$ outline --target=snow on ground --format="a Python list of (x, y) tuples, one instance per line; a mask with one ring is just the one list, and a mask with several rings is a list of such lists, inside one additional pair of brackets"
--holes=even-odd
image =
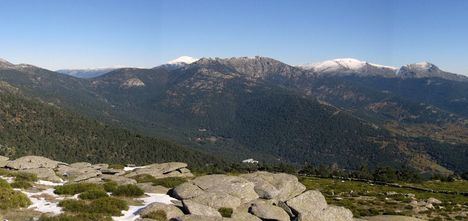
[(65, 181), (61, 180), (63, 181), (57, 183), (43, 180), (40, 180), (35, 183), (38, 184), (48, 186), (60, 186), (65, 184)]
[(12, 177), (10, 177), (0, 176), (0, 178), (4, 180), (8, 183), (13, 183), (14, 182), (14, 178)]
[(123, 170), (127, 172), (128, 171), (132, 171), (136, 169), (144, 168), (147, 166), (136, 166), (132, 167), (124, 167), (124, 169)]
[(133, 221), (139, 218), (140, 216), (136, 214), (138, 211), (152, 203), (157, 202), (163, 203), (166, 204), (172, 204), (171, 200), (177, 200), (165, 194), (156, 194), (148, 193), (145, 195), (149, 195), (147, 197), (139, 198), (139, 200), (143, 201), (143, 205), (137, 206), (129, 206), (129, 210), (121, 212), (125, 215), (117, 217), (111, 217), (116, 221)]
[[(47, 213), (58, 214), (62, 213), (62, 209), (58, 206), (58, 202), (64, 199), (64, 197), (60, 197), (54, 193), (54, 188), (49, 188), (40, 192), (32, 193), (19, 189), (15, 189), (15, 190), (20, 191), (27, 195), (29, 199), (30, 199), (32, 203), (28, 208), (43, 213)], [(56, 202), (52, 202), (48, 200), (51, 199), (55, 199)]]

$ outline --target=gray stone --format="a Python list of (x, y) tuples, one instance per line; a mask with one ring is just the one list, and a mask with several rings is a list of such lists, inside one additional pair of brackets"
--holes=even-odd
[(314, 190), (310, 190), (303, 193), (291, 199), (286, 202), (289, 207), (300, 214), (305, 213), (309, 213), (313, 211), (317, 211), (317, 213), (318, 213), (327, 208), (327, 203), (325, 197), (318, 191)]
[(133, 179), (121, 176), (112, 175), (104, 174), (100, 176), (102, 180), (107, 181), (113, 181), (119, 184), (120, 185), (137, 184), (137, 181)]
[(87, 168), (91, 167), (92, 165), (91, 163), (83, 162), (78, 162), (74, 163), (67, 165), (72, 168), (80, 169)]
[(183, 173), (179, 172), (175, 173), (170, 173), (186, 167), (187, 167), (187, 164), (178, 162), (168, 162), (170, 163), (155, 164), (147, 165), (141, 168), (138, 168), (125, 175), (128, 177), (132, 177), (137, 175), (146, 174), (154, 176), (155, 178), (174, 177), (187, 177), (194, 176), (190, 173)]
[(221, 217), (217, 217), (197, 215), (185, 215), (183, 216), (178, 218), (177, 221), (222, 221), (225, 220)]
[(235, 208), (241, 205), (241, 201), (240, 198), (235, 197), (226, 193), (218, 192), (208, 192), (192, 198), (190, 200), (201, 204), (209, 206), (213, 208), (218, 209), (222, 207), (227, 208)]
[(267, 172), (254, 172), (256, 173), (246, 174), (240, 176), (254, 183), (255, 185), (255, 190), (260, 197), (266, 199), (277, 199), (281, 201), (286, 201), (300, 194), (306, 190), (305, 186), (298, 181), (297, 177), (289, 174), (281, 173), (276, 174)]
[(338, 221), (353, 221), (353, 215), (351, 211), (343, 207), (333, 206), (329, 206), (325, 209), (320, 211), (315, 210), (308, 213), (303, 213), (298, 215), (301, 221), (331, 221), (329, 220)]
[(44, 168), (48, 168), (52, 169), (56, 168), (59, 164), (60, 162), (49, 159), (44, 157), (38, 156), (25, 156), (12, 161), (9, 161), (6, 166), (6, 167), (18, 170), (29, 169)]
[(73, 182), (79, 182), (90, 179), (91, 178), (97, 177), (97, 176), (101, 175), (101, 172), (97, 170), (90, 168), (86, 168), (79, 172), (81, 172), (82, 173), (72, 179)]
[(275, 206), (262, 203), (256, 203), (252, 205), (250, 209), (250, 213), (251, 213), (258, 217), (262, 219), (269, 220), (286, 221), (290, 221), (290, 217), (282, 208)]
[(254, 189), (254, 184), (247, 180), (240, 177), (235, 176), (219, 175), (209, 175), (205, 176), (198, 177), (191, 181), (193, 183), (200, 188), (206, 192), (210, 192), (225, 193), (236, 197), (240, 199), (242, 204), (243, 203), (249, 202), (258, 198), (258, 196)]
[(367, 217), (366, 220), (371, 221), (422, 221), (424, 220), (413, 217), (402, 216), (394, 215), (381, 215), (377, 216)]
[(159, 185), (157, 186), (153, 186), (152, 183), (138, 183), (137, 186), (141, 188), (145, 193), (151, 193), (162, 194), (166, 194), (168, 193), (170, 189)]
[(7, 165), (9, 158), (4, 156), (1, 156), (0, 154), (0, 168), (5, 167)]
[(187, 182), (178, 186), (173, 189), (173, 197), (174, 197), (181, 200), (185, 199), (189, 199), (195, 197), (199, 195), (204, 194), (204, 191), (199, 187), (198, 186), (191, 182)]
[(226, 219), (224, 220), (241, 221), (262, 221), (261, 219), (249, 213), (245, 212), (238, 212), (234, 211), (230, 219)]
[(45, 180), (55, 182), (61, 182), (62, 180), (61, 178), (56, 175), (53, 169), (47, 168), (36, 168), (32, 169), (26, 169), (21, 171), (24, 172), (35, 174), (40, 180)]
[(439, 200), (435, 198), (431, 197), (427, 199), (427, 203), (432, 204), (442, 204), (442, 201)]
[(212, 217), (221, 217), (221, 214), (215, 209), (211, 207), (189, 200), (184, 200), (183, 203), (185, 210), (189, 212), (190, 214), (195, 215), (205, 216)]
[(142, 217), (144, 217), (152, 212), (162, 211), (166, 214), (167, 220), (174, 219), (180, 217), (184, 215), (182, 211), (178, 208), (172, 205), (165, 204), (155, 202), (157, 203), (152, 203), (140, 210), (139, 210), (137, 214), (138, 214)]

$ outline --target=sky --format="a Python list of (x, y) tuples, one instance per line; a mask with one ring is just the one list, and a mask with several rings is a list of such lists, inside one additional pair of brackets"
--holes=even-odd
[(136, 67), (153, 67), (183, 55), (195, 57), (213, 57), (262, 56), (271, 57), (292, 65), (311, 63), (338, 58), (354, 58), (380, 64), (396, 66), (423, 61), (429, 61), (448, 71), (468, 75), (468, 1), (462, 0), (310, 0), (190, 0), (44, 0), (0, 0), (0, 57), (14, 63), (27, 63), (50, 69), (113, 67), (131, 66)]

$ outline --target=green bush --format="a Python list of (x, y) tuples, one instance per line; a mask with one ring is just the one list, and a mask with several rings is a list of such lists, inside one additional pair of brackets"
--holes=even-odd
[(124, 169), (125, 166), (121, 164), (110, 164), (108, 167), (108, 168), (113, 169), (117, 169), (121, 170)]
[(11, 182), (11, 186), (14, 188), (27, 189), (32, 187), (32, 186), (31, 182), (26, 181), (22, 180), (15, 180), (12, 184)]
[(19, 181), (32, 182), (36, 182), (38, 179), (36, 174), (29, 173), (23, 172), (14, 172), (13, 174), (15, 178), (15, 181)]
[(63, 208), (63, 210), (69, 212), (82, 213), (99, 214), (117, 216), (121, 216), (121, 210), (127, 210), (128, 206), (126, 201), (112, 197), (105, 197), (101, 198), (91, 201), (92, 202), (87, 202), (83, 200), (73, 200), (75, 199), (68, 200), (64, 200), (59, 203), (59, 206)]
[(91, 200), (106, 197), (108, 197), (108, 193), (103, 190), (97, 189), (93, 189), (84, 192), (79, 195), (79, 198), (82, 199)]
[(152, 219), (158, 221), (165, 221), (167, 220), (167, 216), (165, 211), (160, 210), (154, 211), (147, 214), (141, 217), (143, 218), (147, 218)]
[(11, 188), (11, 186), (6, 180), (0, 178), (0, 188), (9, 188), (7, 189)]
[(90, 183), (77, 183), (75, 184), (68, 184), (61, 186), (57, 186), (55, 189), (54, 193), (61, 195), (73, 195), (81, 193), (86, 191), (93, 190), (103, 190), (103, 188), (101, 185)]
[(105, 191), (108, 192), (113, 192), (117, 189), (118, 185), (117, 183), (113, 181), (111, 181), (104, 183), (104, 185), (103, 186)]
[(117, 187), (112, 193), (113, 195), (117, 196), (136, 197), (141, 196), (145, 193), (144, 192), (142, 189), (135, 185), (130, 184), (128, 185), (122, 185)]
[(74, 215), (63, 214), (56, 216), (48, 217), (44, 215), (40, 217), (39, 221), (112, 221), (112, 218), (110, 217), (99, 214), (82, 214)]
[(218, 209), (218, 211), (222, 216), (223, 217), (230, 218), (232, 216), (233, 210), (232, 208), (228, 208), (222, 207)]
[(170, 177), (166, 178), (163, 178), (154, 180), (153, 182), (153, 186), (161, 185), (162, 186), (169, 188), (173, 188), (183, 183), (187, 182), (187, 180), (186, 178), (176, 177)]
[(132, 177), (131, 178), (136, 180), (138, 183), (142, 183), (153, 182), (157, 179), (156, 178), (148, 174), (140, 174)]
[(20, 192), (7, 187), (0, 187), (0, 209), (6, 209), (24, 207), (30, 206), (31, 202), (28, 197), (24, 194)]

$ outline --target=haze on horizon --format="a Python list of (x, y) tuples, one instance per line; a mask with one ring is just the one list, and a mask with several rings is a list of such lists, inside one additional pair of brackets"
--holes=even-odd
[(140, 67), (153, 67), (183, 55), (202, 57), (266, 56), (294, 65), (321, 61), (330, 59), (350, 57), (374, 63), (398, 67), (405, 64), (428, 61), (447, 71), (468, 75), (468, 13), (468, 2), (461, 0), (448, 1), (436, 0), (399, 0), (385, 1), (363, 0), (350, 1), (342, 0), (324, 1), (251, 1), (247, 0), (219, 1), (143, 0), (139, 1), (123, 0), (118, 2), (110, 0), (93, 1), (53, 0), (34, 1), (20, 0), (2, 0), (0, 10), (0, 57), (15, 63), (27, 63), (54, 70), (66, 68), (88, 68), (125, 66)]

